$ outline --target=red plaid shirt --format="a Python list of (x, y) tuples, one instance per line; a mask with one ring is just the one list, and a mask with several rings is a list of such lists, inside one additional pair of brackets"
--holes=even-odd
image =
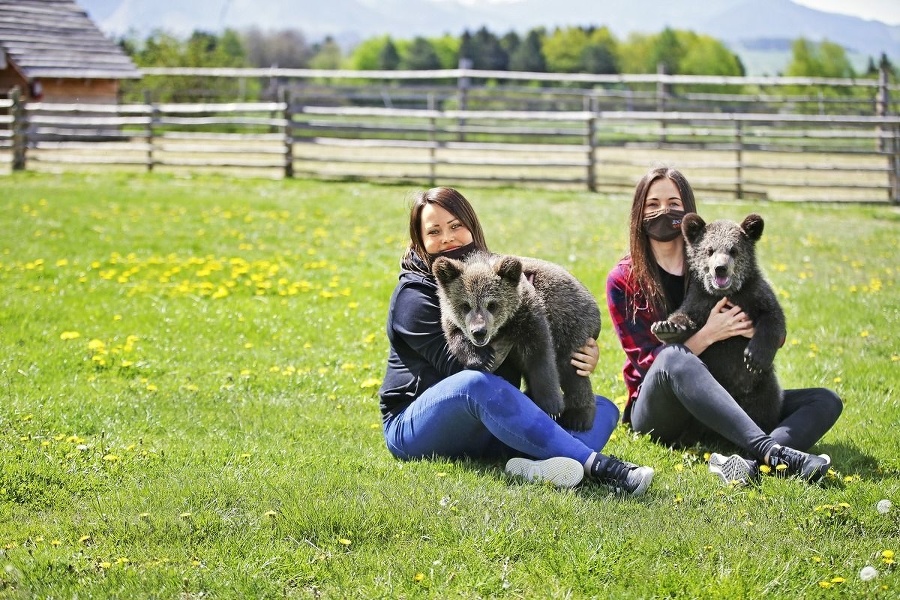
[(643, 379), (655, 358), (664, 346), (651, 332), (651, 323), (661, 319), (654, 312), (631, 276), (631, 259), (629, 255), (620, 261), (607, 277), (606, 290), (606, 297), (611, 320), (626, 356), (623, 372), (624, 380), (629, 394), (623, 414), (623, 422), (630, 422), (631, 408)]

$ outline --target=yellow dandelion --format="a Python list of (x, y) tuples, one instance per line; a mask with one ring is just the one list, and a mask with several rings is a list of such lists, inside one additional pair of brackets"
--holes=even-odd
[(867, 337), (870, 335), (868, 330), (864, 330), (860, 332), (860, 337), (866, 338)]
[(148, 512), (143, 512), (138, 515), (141, 520), (148, 520), (150, 517), (150, 513)]
[(820, 581), (819, 584), (820, 587), (826, 589), (832, 587), (832, 583), (828, 581)]
[(120, 457), (114, 454), (106, 454), (103, 458), (104, 461), (111, 462), (116, 462), (120, 460)]
[(79, 338), (81, 334), (76, 331), (65, 331), (60, 334), (60, 339), (65, 341), (66, 340), (73, 340)]
[(91, 536), (89, 535), (84, 535), (79, 538), (79, 543), (85, 544), (87, 543), (91, 540)]
[(112, 566), (110, 562), (106, 561), (102, 561), (98, 563), (98, 566), (102, 569), (108, 569)]
[(841, 383), (842, 379), (841, 377), (834, 377), (833, 380), (834, 383)]
[(51, 541), (50, 544), (55, 547), (59, 547), (62, 543), (59, 539), (55, 539)]
[(414, 581), (418, 583), (424, 581), (425, 577), (424, 573), (418, 572), (420, 573), (416, 573), (414, 577)]
[(360, 389), (369, 389), (378, 387), (381, 383), (380, 379), (373, 378), (369, 378), (360, 383)]
[(843, 583), (845, 582), (845, 578), (838, 576), (831, 578), (831, 583), (837, 583), (835, 584)]
[(181, 519), (190, 519), (192, 515), (192, 513), (190, 512), (184, 512), (179, 515)]
[(338, 540), (340, 544), (345, 546), (349, 546), (352, 544), (351, 540), (344, 538), (339, 538), (339, 540)]
[(264, 513), (264, 516), (271, 518), (273, 518), (277, 516), (277, 512), (273, 510), (269, 510)]

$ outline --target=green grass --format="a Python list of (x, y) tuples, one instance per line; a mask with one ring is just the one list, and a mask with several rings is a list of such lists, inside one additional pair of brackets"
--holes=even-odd
[[(833, 455), (835, 470), (820, 487), (766, 476), (758, 489), (722, 489), (706, 471), (702, 448), (671, 450), (619, 428), (607, 451), (658, 469), (652, 489), (642, 499), (616, 499), (589, 485), (568, 493), (508, 479), (497, 464), (435, 460), (403, 464), (383, 448), (376, 394), (387, 352), (384, 320), (404, 241), (409, 188), (346, 183), (30, 173), (0, 178), (0, 258), (2, 371), (0, 429), (0, 598), (259, 598), (640, 597), (771, 598), (897, 597), (900, 577), (884, 551), (900, 552), (900, 459), (897, 447), (900, 359), (899, 212), (892, 207), (719, 203), (699, 199), (704, 217), (740, 219), (753, 210), (766, 218), (760, 261), (783, 300), (790, 338), (776, 360), (783, 385), (833, 387), (845, 401), (844, 415), (816, 449)], [(477, 207), (494, 251), (534, 255), (565, 264), (603, 300), (604, 276), (625, 249), (629, 199), (581, 193), (462, 188)], [(605, 317), (594, 389), (622, 403), (625, 393), (620, 374), (623, 355)], [(862, 582), (857, 574), (866, 564), (879, 568), (879, 578)], [(898, 506), (884, 516), (874, 506), (885, 497)]]

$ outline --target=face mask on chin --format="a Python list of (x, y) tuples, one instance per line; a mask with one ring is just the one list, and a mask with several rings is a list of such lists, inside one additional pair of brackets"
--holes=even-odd
[(643, 229), (651, 239), (662, 242), (668, 242), (673, 240), (681, 235), (681, 221), (686, 212), (682, 210), (662, 210), (651, 214), (643, 219)]
[(475, 242), (473, 241), (468, 244), (440, 253), (428, 254), (432, 261), (439, 257), (447, 257), (452, 259), (461, 260), (468, 256), (471, 252), (475, 250)]

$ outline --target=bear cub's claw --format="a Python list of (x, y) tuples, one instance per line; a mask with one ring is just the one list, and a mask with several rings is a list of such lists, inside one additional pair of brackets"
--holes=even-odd
[(744, 364), (748, 371), (754, 374), (759, 374), (766, 370), (768, 366), (756, 360), (755, 356), (748, 347), (744, 352)]
[(468, 355), (465, 365), (467, 369), (492, 372), (495, 355), (494, 349), (490, 345), (481, 347), (473, 347)]
[(662, 342), (669, 342), (673, 341), (683, 334), (687, 329), (685, 326), (674, 323), (670, 321), (656, 321), (651, 326), (651, 332)]

